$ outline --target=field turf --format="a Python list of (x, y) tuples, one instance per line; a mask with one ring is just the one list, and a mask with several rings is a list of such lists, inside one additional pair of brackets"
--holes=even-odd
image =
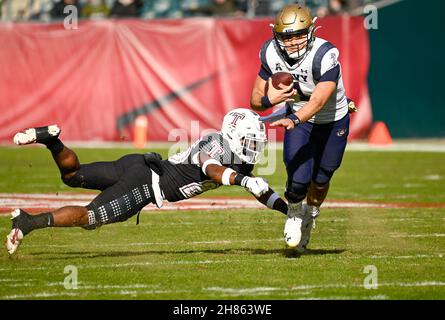
[[(285, 215), (266, 209), (183, 211), (158, 211), (142, 212), (138, 226), (133, 218), (123, 223), (110, 225), (91, 231), (75, 228), (37, 230), (26, 237), (17, 254), (10, 258), (4, 249), (0, 252), (0, 299), (445, 299), (445, 154), (421, 152), (357, 152), (347, 151), (341, 168), (334, 177), (327, 201), (344, 200), (355, 202), (370, 202), (382, 204), (381, 208), (359, 207), (322, 209), (307, 252), (301, 256), (285, 249), (282, 237)], [(48, 152), (42, 148), (4, 148), (0, 149), (0, 193), (47, 193), (80, 192), (64, 186)], [(132, 150), (118, 149), (76, 149), (82, 162), (114, 159)], [(280, 195), (284, 193), (285, 173), (278, 150), (276, 173), (265, 177)], [(200, 196), (249, 197), (238, 187), (223, 187)], [(10, 229), (10, 221), (4, 210), (0, 216), (0, 235), (6, 236)], [(72, 287), (73, 270), (77, 270), (77, 290)]]

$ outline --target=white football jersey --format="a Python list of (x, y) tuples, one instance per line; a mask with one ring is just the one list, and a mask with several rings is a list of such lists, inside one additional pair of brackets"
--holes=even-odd
[[(287, 103), (295, 112), (302, 108), (309, 99), (316, 85), (322, 76), (328, 71), (340, 64), (338, 60), (339, 54), (338, 49), (329, 42), (320, 38), (316, 38), (311, 49), (304, 58), (293, 65), (289, 65), (279, 52), (278, 45), (274, 39), (271, 39), (264, 44), (260, 52), (260, 58), (262, 63), (262, 67), (266, 73), (287, 72), (291, 73), (294, 78), (294, 86), (297, 90), (297, 95), (292, 98), (296, 101)], [(337, 90), (331, 97), (323, 108), (308, 121), (314, 123), (321, 124), (339, 120), (345, 116), (348, 112), (348, 105), (341, 74), (341, 67), (340, 72), (337, 82)]]

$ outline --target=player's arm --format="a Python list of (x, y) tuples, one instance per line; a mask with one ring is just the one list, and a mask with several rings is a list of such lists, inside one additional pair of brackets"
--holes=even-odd
[[(328, 101), (332, 95), (336, 90), (337, 83), (333, 81), (324, 81), (317, 84), (308, 102), (299, 110), (294, 114), (298, 121), (302, 123), (312, 118), (315, 114), (319, 112)], [(273, 126), (284, 127), (289, 130), (295, 128), (295, 122), (291, 119), (285, 118), (274, 122), (270, 124)]]
[(269, 208), (280, 212), (286, 215), (288, 210), (288, 206), (284, 200), (273, 190), (269, 187), (269, 190), (265, 193), (258, 197), (254, 195), (257, 200), (264, 205)]
[[(277, 194), (273, 190), (269, 188), (267, 183), (264, 179), (251, 176), (246, 176), (239, 173), (234, 170), (221, 165), (218, 161), (210, 157), (206, 153), (200, 152), (200, 163), (204, 173), (214, 181), (217, 183), (225, 185), (240, 185), (246, 187), (258, 201), (268, 207), (268, 208), (282, 212), (282, 213), (287, 215), (288, 207), (284, 200)], [(246, 181), (244, 186), (242, 180)], [(253, 183), (247, 183), (251, 181)]]
[[(261, 203), (270, 209), (275, 210), (287, 215), (288, 207), (286, 203), (276, 192), (269, 187), (268, 186), (268, 190), (261, 194), (256, 194), (250, 190), (249, 190), (256, 199)], [(225, 167), (217, 165), (212, 163), (207, 166), (206, 171), (208, 176), (212, 175), (215, 182), (219, 183), (220, 179), (224, 174), (225, 170), (233, 170)], [(230, 185), (242, 185), (237, 182), (237, 175), (239, 179), (239, 174), (235, 171), (230, 174)], [(250, 175), (249, 179), (260, 179), (265, 183), (264, 179), (252, 177)]]
[[(288, 206), (284, 200), (272, 189), (269, 186), (269, 190), (265, 193), (259, 197), (258, 197), (254, 195), (257, 200), (264, 205), (269, 208), (280, 212), (286, 215), (288, 210)], [(251, 177), (254, 177), (253, 174), (250, 174)]]
[(336, 92), (337, 83), (333, 81), (326, 81), (324, 82), (319, 82), (316, 86), (312, 95), (311, 96), (309, 101), (305, 104), (303, 108), (302, 108), (296, 112), (296, 116), (303, 122), (304, 122), (310, 119), (324, 107), (334, 92)]
[(211, 157), (204, 152), (200, 152), (199, 157), (199, 161), (201, 166), (202, 172), (210, 178), (216, 183), (228, 186), (233, 185), (239, 185), (245, 187), (246, 189), (257, 197), (259, 197), (268, 191), (269, 189), (268, 183), (264, 179), (251, 177), (241, 174), (230, 168), (224, 166), (217, 160)]
[(299, 122), (305, 122), (311, 118), (325, 106), (332, 95), (335, 94), (337, 87), (337, 83), (341, 75), (340, 65), (338, 60), (339, 52), (335, 47), (328, 51), (327, 51), (319, 63), (321, 63), (315, 67), (320, 70), (320, 75), (313, 78), (317, 83), (308, 102), (303, 107), (293, 114), (284, 119), (281, 119), (271, 124), (271, 126), (279, 126), (284, 127), (289, 130), (294, 128)]
[[(258, 111), (263, 111), (275, 105), (285, 101), (291, 101), (294, 94), (295, 96), (295, 91), (293, 88), (293, 84), (287, 86), (280, 84), (280, 89), (276, 89), (272, 84), (271, 78), (269, 76), (268, 80), (263, 79), (260, 75), (257, 75), (253, 87), (251, 94), (250, 104), (252, 109)], [(267, 94), (265, 94), (266, 90), (265, 89), (268, 82), (268, 87)]]

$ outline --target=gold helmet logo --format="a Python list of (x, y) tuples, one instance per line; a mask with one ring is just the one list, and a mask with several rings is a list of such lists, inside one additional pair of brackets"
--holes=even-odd
[[(314, 20), (309, 9), (298, 4), (286, 5), (276, 16), (273, 30), (274, 36), (278, 43), (282, 52), (286, 58), (297, 60), (301, 59), (310, 48), (315, 39), (314, 32)], [(303, 36), (307, 36), (304, 42), (299, 44), (300, 49), (294, 49), (295, 45), (291, 45), (290, 40), (294, 37)]]

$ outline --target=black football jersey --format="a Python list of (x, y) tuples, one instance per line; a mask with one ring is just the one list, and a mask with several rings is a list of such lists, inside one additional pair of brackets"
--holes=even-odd
[(161, 162), (164, 173), (160, 178), (160, 185), (166, 199), (170, 202), (174, 202), (193, 197), (206, 191), (216, 188), (220, 186), (203, 173), (199, 161), (199, 154), (201, 151), (218, 161), (223, 165), (245, 175), (251, 175), (254, 165), (243, 162), (238, 156), (231, 151), (228, 141), (224, 139), (221, 133), (217, 132), (205, 136), (191, 145), (188, 149), (183, 152), (176, 154)]

